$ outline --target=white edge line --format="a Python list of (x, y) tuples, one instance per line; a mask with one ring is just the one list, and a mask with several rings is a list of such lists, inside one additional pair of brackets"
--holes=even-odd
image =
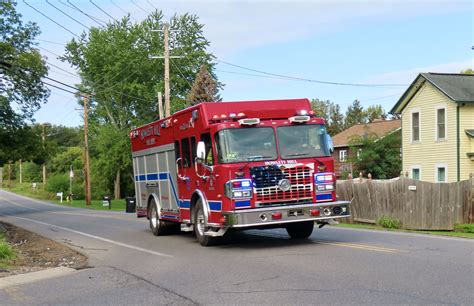
[(147, 253), (158, 256), (170, 258), (173, 258), (173, 256), (166, 254), (158, 252), (153, 251), (139, 247), (120, 242), (101, 237), (74, 230), (59, 226), (39, 221), (27, 218), (14, 216), (2, 215), (4, 216), (19, 219), (28, 221), (44, 225), (53, 227), (67, 231), (84, 236), (91, 238), (109, 243), (127, 248)]

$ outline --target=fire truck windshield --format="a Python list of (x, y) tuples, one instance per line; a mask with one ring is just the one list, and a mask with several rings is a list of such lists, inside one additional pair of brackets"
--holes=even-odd
[(326, 145), (325, 138), (326, 140), (326, 130), (324, 125), (296, 125), (292, 126), (283, 126), (277, 128), (277, 134), (281, 158), (286, 159), (306, 157), (312, 157), (329, 156), (330, 154), (329, 150)]
[(218, 132), (215, 136), (217, 147), (219, 163), (229, 163), (255, 161), (266, 160), (276, 160), (277, 158), (276, 142), (273, 128), (267, 127), (260, 128), (225, 129)]

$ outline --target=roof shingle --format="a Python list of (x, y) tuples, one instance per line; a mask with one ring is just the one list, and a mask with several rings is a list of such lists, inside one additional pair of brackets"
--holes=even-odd
[(363, 124), (358, 124), (351, 127), (332, 137), (333, 141), (334, 147), (341, 147), (348, 146), (352, 136), (363, 136), (369, 134), (376, 134), (379, 138), (391, 132), (393, 132), (401, 128), (401, 122), (400, 118), (395, 120), (385, 120), (375, 121), (371, 123)]

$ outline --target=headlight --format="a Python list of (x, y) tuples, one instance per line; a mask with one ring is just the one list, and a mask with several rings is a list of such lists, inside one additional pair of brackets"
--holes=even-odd
[(225, 185), (225, 195), (230, 199), (240, 199), (251, 198), (252, 196), (252, 183), (250, 179), (237, 179), (239, 180), (234, 180), (228, 181)]

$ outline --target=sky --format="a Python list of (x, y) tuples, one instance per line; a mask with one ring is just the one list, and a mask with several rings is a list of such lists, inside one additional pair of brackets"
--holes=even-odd
[[(165, 16), (187, 13), (196, 14), (204, 27), (204, 34), (210, 42), (209, 50), (221, 61), (259, 71), (305, 79), (301, 80), (277, 78), (219, 62), (216, 68), (219, 81), (226, 85), (220, 93), (224, 101), (296, 98), (303, 98), (329, 100), (340, 105), (344, 112), (354, 99), (360, 99), (364, 107), (380, 103), (388, 113), (419, 72), (440, 72), (457, 73), (464, 69), (473, 68), (474, 24), (474, 1), (464, 0), (392, 0), (363, 0), (249, 1), (233, 1), (179, 0), (167, 1), (145, 0), (92, 0), (95, 4), (118, 20), (128, 11), (134, 19), (141, 20), (156, 7), (164, 12)], [(72, 39), (73, 35), (28, 6), (22, 1), (18, 1), (17, 9), (23, 16), (23, 21), (35, 21), (43, 32), (37, 39), (40, 50), (50, 64), (50, 77), (72, 85), (81, 82), (69, 65), (58, 60), (57, 56), (64, 53), (64, 45)], [(72, 94), (52, 88), (48, 102), (35, 114), (35, 121), (41, 123), (47, 122), (69, 126), (79, 126), (83, 124), (80, 108)], [(55, 6), (89, 27), (98, 25), (68, 6), (68, 1), (85, 12), (103, 21), (111, 19), (88, 0), (48, 0)], [(86, 28), (57, 10), (45, 1), (27, 0), (28, 4), (76, 34), (80, 34)], [(387, 84), (398, 86), (344, 86), (318, 83), (314, 81), (378, 85)]]

